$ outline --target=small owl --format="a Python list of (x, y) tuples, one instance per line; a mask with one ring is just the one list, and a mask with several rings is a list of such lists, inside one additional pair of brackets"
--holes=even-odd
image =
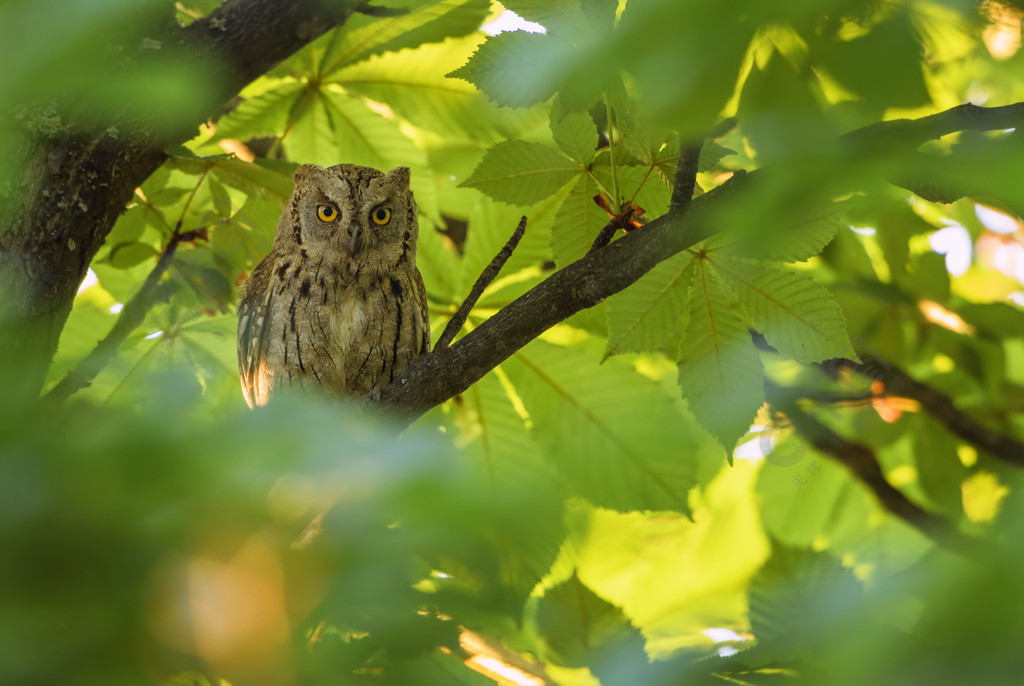
[(257, 265), (244, 284), (239, 313), (237, 347), (242, 390), (249, 407), (266, 404), (274, 389), (284, 385), (325, 390), (329, 393), (358, 397), (377, 392), (398, 377), (429, 345), (429, 324), (424, 284), (415, 262), (418, 233), (417, 209), (409, 184), (409, 169), (401, 166), (384, 173), (368, 167), (344, 164), (325, 168), (315, 165), (302, 165), (294, 175), (295, 188), (276, 228), (273, 250)]

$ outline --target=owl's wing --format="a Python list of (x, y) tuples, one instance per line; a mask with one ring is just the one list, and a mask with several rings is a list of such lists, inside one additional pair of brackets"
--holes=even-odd
[(273, 252), (265, 257), (252, 272), (245, 283), (243, 296), (238, 308), (237, 352), (240, 378), (243, 394), (249, 407), (253, 408), (266, 402), (270, 389), (265, 387), (268, 379), (263, 365), (268, 343), (271, 303), (273, 294), (270, 282), (276, 257)]

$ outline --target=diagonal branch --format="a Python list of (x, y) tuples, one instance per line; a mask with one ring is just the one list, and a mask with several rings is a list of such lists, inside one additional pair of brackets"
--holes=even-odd
[(768, 402), (787, 417), (797, 433), (819, 452), (835, 459), (845, 466), (872, 491), (886, 510), (903, 520), (940, 545), (964, 554), (975, 552), (979, 547), (977, 542), (961, 533), (947, 521), (922, 509), (889, 483), (885, 478), (874, 452), (867, 446), (845, 439), (801, 409), (794, 396), (785, 390), (769, 382), (766, 385), (766, 397)]
[(924, 409), (954, 434), (996, 458), (1018, 467), (1024, 467), (1024, 443), (986, 428), (958, 409), (948, 396), (917, 380), (894, 364), (873, 355), (857, 351), (863, 362), (859, 363), (848, 360), (836, 360), (838, 364), (848, 367), (869, 378), (882, 381), (889, 394), (913, 399), (919, 402)]
[(1024, 103), (995, 107), (984, 107), (966, 103), (935, 114), (917, 119), (907, 119), (891, 120), (869, 125), (845, 134), (842, 139), (861, 145), (896, 145), (906, 148), (915, 148), (925, 142), (961, 131), (988, 131), (1018, 128), (1024, 120)]

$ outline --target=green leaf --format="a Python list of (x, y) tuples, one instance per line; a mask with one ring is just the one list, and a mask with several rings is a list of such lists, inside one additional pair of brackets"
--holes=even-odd
[[(744, 626), (746, 619), (747, 584), (769, 556), (769, 543), (760, 525), (758, 502), (749, 493), (758, 469), (747, 463), (725, 468), (720, 449), (712, 452), (723, 467), (719, 475), (693, 495), (694, 511), (692, 518), (670, 513), (614, 512), (572, 503), (568, 509), (570, 535), (568, 548), (580, 579), (599, 596), (620, 608), (635, 626), (641, 628), (646, 639), (646, 650), (652, 659), (661, 659), (677, 653), (682, 644), (700, 652), (701, 647), (711, 648), (702, 632), (709, 627)], [(679, 685), (677, 678), (655, 683)], [(615, 683), (636, 683), (629, 679)]]
[(474, 282), (508, 240), (523, 215), (528, 216), (527, 228), (519, 244), (501, 271), (498, 280), (525, 269), (532, 268), (539, 272), (542, 265), (551, 259), (547, 228), (552, 220), (558, 197), (550, 198), (526, 210), (495, 202), (485, 197), (479, 197), (469, 216), (469, 226), (461, 268), (461, 289), (467, 293)]
[(613, 107), (616, 126), (617, 141), (639, 162), (651, 167), (665, 166), (664, 171), (669, 179), (673, 177), (679, 150), (678, 138), (667, 128), (654, 126), (649, 122), (641, 102), (629, 97), (621, 78), (608, 79), (606, 89), (606, 101)]
[(803, 209), (787, 208), (785, 215), (776, 215), (773, 220), (745, 227), (720, 235), (715, 244), (732, 255), (745, 258), (789, 262), (800, 262), (819, 254), (847, 224), (844, 209), (833, 203), (821, 205), (812, 205)]
[(495, 199), (512, 205), (527, 206), (551, 196), (580, 173), (580, 168), (551, 147), (540, 143), (521, 141), (504, 141), (488, 149), (480, 163), (469, 178), (459, 186), (475, 188)]
[(773, 161), (813, 159), (828, 153), (836, 147), (835, 133), (823, 115), (803, 75), (797, 73), (787, 59), (775, 53), (764, 68), (753, 67), (743, 86), (739, 108), (739, 116), (747, 142), (755, 149), (758, 160), (763, 164)]
[(582, 667), (596, 659), (607, 644), (624, 635), (636, 632), (620, 609), (599, 597), (574, 575), (568, 581), (546, 590), (538, 604), (536, 616), (536, 628), (549, 654), (545, 658), (570, 667)]
[(818, 52), (826, 69), (846, 87), (856, 93), (880, 111), (889, 108), (916, 108), (931, 102), (922, 67), (922, 48), (915, 23), (903, 13), (896, 13), (895, 17), (874, 27), (867, 33), (852, 40), (834, 39), (821, 47)]
[(705, 172), (712, 170), (724, 157), (737, 154), (736, 152), (724, 146), (709, 138), (704, 140), (701, 150), (698, 163), (698, 171)]
[(751, 582), (749, 596), (751, 628), (758, 640), (759, 649), (766, 651), (776, 660), (788, 660), (806, 656), (807, 651), (827, 645), (834, 635), (838, 622), (847, 622), (863, 599), (863, 587), (850, 570), (843, 567), (839, 560), (824, 553), (817, 553), (807, 550), (791, 549), (776, 545), (769, 560)]
[(290, 159), (329, 166), (342, 162), (363, 165), (385, 170), (397, 165), (422, 166), (425, 156), (402, 132), (397, 122), (373, 111), (359, 98), (326, 87), (314, 93), (284, 140), (284, 145)]
[(142, 236), (146, 228), (151, 222), (155, 225), (159, 226), (152, 215), (157, 214), (156, 210), (148, 205), (141, 204), (128, 208), (118, 219), (106, 240), (109, 245), (118, 245), (138, 241)]
[(734, 291), (742, 306), (751, 326), (761, 333), (770, 344), (783, 354), (803, 363), (817, 362), (836, 357), (855, 357), (841, 310), (832, 295), (809, 274), (775, 267), (756, 261), (724, 259), (714, 259), (715, 267)]
[(498, 104), (513, 107), (525, 107), (547, 101), (558, 89), (559, 67), (567, 61), (572, 46), (545, 35), (517, 31), (502, 33), (489, 39), (481, 45), (465, 65), (447, 74), (449, 78), (462, 79), (473, 84), (490, 99)]
[(870, 512), (870, 506), (865, 500), (863, 487), (858, 484), (850, 472), (837, 462), (821, 455), (793, 434), (784, 437), (778, 429), (762, 436), (762, 453), (768, 456), (759, 475), (756, 493), (761, 503), (762, 518), (765, 530), (774, 539), (791, 546), (810, 547), (820, 535), (834, 540), (850, 530), (860, 530), (866, 525)]
[(232, 201), (227, 191), (222, 184), (214, 178), (207, 180), (207, 187), (212, 198), (214, 207), (217, 213), (225, 218), (230, 218), (232, 211)]
[(616, 67), (627, 71), (635, 80), (637, 91), (643, 93), (645, 110), (652, 121), (662, 126), (671, 127), (688, 139), (703, 135), (712, 128), (735, 93), (737, 82), (745, 61), (749, 59), (748, 49), (760, 22), (759, 11), (737, 12), (736, 8), (727, 4), (671, 3), (635, 3), (627, 3), (615, 30)]
[(590, 248), (597, 235), (609, 220), (607, 213), (595, 204), (593, 197), (599, 194), (599, 188), (590, 173), (580, 176), (560, 205), (553, 224), (551, 235), (551, 246), (556, 264), (561, 268), (583, 257)]
[(687, 491), (695, 484), (697, 452), (712, 449), (702, 431), (683, 414), (662, 387), (614, 358), (597, 367), (599, 353), (578, 345), (568, 349), (536, 340), (503, 364), (535, 428), (537, 438), (572, 490), (598, 505), (623, 510), (644, 509), (689, 512)]
[(689, 290), (694, 270), (690, 268), (694, 256), (685, 251), (662, 262), (632, 285), (609, 299), (608, 314), (609, 335), (605, 353), (606, 357), (620, 353), (653, 351), (667, 352), (671, 356), (678, 348), (677, 332), (681, 329), (685, 330), (686, 322), (681, 320), (686, 316)]
[(571, 36), (585, 35), (589, 29), (589, 22), (584, 14), (579, 0), (511, 0), (503, 4), (509, 9), (525, 19), (542, 25), (549, 32), (565, 38), (567, 34)]
[(256, 162), (247, 162), (228, 155), (206, 158), (186, 158), (171, 156), (164, 166), (172, 169), (183, 169), (195, 174), (209, 168), (211, 175), (226, 186), (240, 190), (247, 194), (275, 200), (282, 204), (290, 195), (293, 189), (292, 175), (296, 165), (285, 161), (260, 159)]
[(158, 250), (148, 243), (138, 242), (126, 242), (112, 246), (107, 260), (110, 265), (119, 269), (125, 269), (133, 267), (152, 258), (158, 254)]
[(221, 271), (204, 263), (208, 261), (208, 255), (189, 253), (177, 254), (172, 264), (174, 274), (184, 282), (195, 293), (201, 306), (217, 310), (223, 313), (227, 312), (229, 307), (234, 301), (234, 295), (231, 283)]
[(255, 137), (277, 135), (286, 128), (291, 109), (300, 98), (305, 89), (303, 83), (290, 79), (281, 81), (277, 86), (258, 95), (246, 98), (235, 108), (220, 118), (217, 122), (216, 140), (233, 139), (245, 141)]
[(916, 424), (913, 434), (912, 451), (921, 488), (930, 501), (941, 510), (955, 517), (961, 517), (963, 510), (962, 483), (969, 474), (958, 456), (954, 440), (926, 415), (918, 415), (908, 419)]
[(193, 188), (169, 187), (165, 187), (151, 196), (147, 196), (148, 202), (155, 207), (165, 207), (174, 205), (193, 192)]
[(594, 159), (598, 142), (598, 133), (593, 119), (589, 113), (563, 111), (561, 107), (553, 106), (550, 117), (550, 127), (556, 144), (569, 158), (585, 166), (589, 165)]
[(456, 421), (459, 431), (459, 443), (465, 446), (466, 457), (474, 462), (482, 483), (490, 487), (492, 504), (505, 499), (509, 493), (533, 493), (531, 508), (525, 509), (515, 501), (505, 500), (509, 508), (501, 511), (506, 517), (496, 522), (504, 537), (498, 544), (503, 548), (507, 579), (516, 576), (524, 594), (530, 593), (554, 562), (563, 538), (562, 513), (564, 502), (563, 484), (551, 463), (543, 460), (542, 453), (517, 406), (521, 399), (509, 395), (509, 390), (495, 373), (486, 376), (468, 390)]
[(322, 58), (319, 75), (322, 81), (340, 69), (375, 55), (416, 47), (422, 44), (440, 42), (447, 38), (464, 36), (478, 30), (490, 10), (488, 0), (443, 0), (425, 3), (420, 0), (391, 0), (385, 5), (409, 10), (396, 16), (376, 18), (358, 14), (350, 18), (343, 27), (334, 32)]
[(451, 39), (440, 45), (426, 45), (410, 50), (386, 53), (344, 68), (333, 75), (332, 79), (348, 93), (361, 95), (379, 103), (385, 103), (395, 115), (417, 126), (443, 135), (446, 141), (457, 139), (487, 143), (518, 137), (532, 126), (540, 116), (523, 111), (501, 108), (485, 98), (469, 83), (445, 77), (444, 74), (464, 63), (481, 39), (475, 35), (465, 38)]
[(721, 284), (710, 264), (703, 260), (696, 263), (687, 306), (686, 325), (678, 359), (679, 383), (690, 410), (707, 430), (728, 450), (746, 433), (764, 399), (764, 373), (758, 352), (752, 342), (747, 328), (740, 320), (725, 285)]

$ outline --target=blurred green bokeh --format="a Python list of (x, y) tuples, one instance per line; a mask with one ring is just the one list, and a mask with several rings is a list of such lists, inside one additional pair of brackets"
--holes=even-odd
[[(8, 190), (33, 144), (140, 122), (160, 137), (195, 131), (138, 190), (91, 264), (46, 379), (49, 391), (107, 334), (178, 227), (210, 237), (181, 245), (144, 320), (92, 382), (63, 405), (0, 400), (0, 684), (492, 684), (467, 666), (459, 635), (471, 630), (524, 670), (566, 686), (637, 684), (1022, 684), (1021, 475), (949, 432), (910, 401), (871, 402), (871, 379), (827, 377), (808, 365), (858, 346), (890, 359), (946, 395), (983, 427), (1012, 437), (1024, 435), (1024, 329), (1019, 276), (1005, 266), (1021, 245), (1021, 135), (999, 131), (947, 136), (920, 146), (858, 149), (838, 136), (881, 120), (923, 117), (967, 101), (1000, 106), (1024, 99), (1018, 3), (951, 1), (650, 2), (508, 0), (503, 6), (547, 27), (547, 34), (484, 34), (478, 28), (503, 10), (485, 0), (390, 0), (404, 15), (355, 16), (247, 87), (213, 126), (188, 119), (213, 69), (157, 37), (214, 10), (219, 2), (0, 1), (0, 152), (0, 204), (16, 206)], [(739, 171), (763, 169), (738, 203), (714, 205), (709, 217), (724, 234), (663, 263), (626, 291), (550, 330), (468, 390), (401, 432), (366, 406), (288, 395), (253, 413), (245, 409), (237, 382), (234, 335), (238, 284), (268, 249), (297, 163), (409, 165), (420, 212), (419, 265), (427, 285), (434, 337), (524, 213), (531, 221), (521, 246), (469, 316), (468, 330), (584, 252), (609, 217), (592, 202), (596, 194), (616, 209), (636, 201), (653, 218), (667, 210), (679, 141), (702, 137), (731, 116), (738, 122), (704, 145), (697, 184), (710, 191)], [(805, 390), (818, 420), (874, 451), (888, 480), (917, 505), (979, 541), (976, 557), (955, 556), (882, 508), (874, 494), (836, 461), (815, 451), (762, 406), (764, 379)], [(717, 406), (701, 317), (732, 334)], [(956, 203), (929, 203), (888, 182), (909, 175), (967, 191)], [(949, 226), (974, 250), (959, 271), (932, 247)], [(758, 351), (748, 339), (752, 320), (781, 354)], [(983, 219), (982, 203), (1011, 227), (997, 231)], [(757, 300), (757, 292), (789, 309), (788, 318)]]

